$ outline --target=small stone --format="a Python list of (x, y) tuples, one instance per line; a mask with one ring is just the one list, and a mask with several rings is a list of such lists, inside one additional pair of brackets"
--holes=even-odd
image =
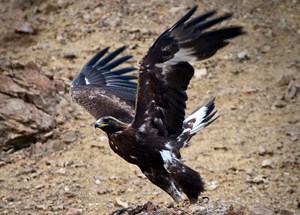
[(212, 190), (216, 190), (218, 187), (219, 186), (217, 181), (210, 181), (207, 186), (207, 190), (212, 191)]
[(98, 186), (100, 183), (101, 183), (99, 179), (96, 179), (95, 182)]
[(37, 34), (37, 27), (33, 24), (28, 22), (24, 22), (20, 24), (15, 27), (15, 31), (16, 33), (31, 34)]
[(259, 146), (258, 149), (258, 154), (262, 156), (264, 156), (266, 153), (266, 149), (261, 146)]
[(100, 136), (99, 139), (100, 142), (105, 142), (109, 139), (105, 136)]
[(67, 173), (66, 172), (66, 169), (64, 168), (60, 168), (58, 171), (58, 173), (63, 174)]
[(267, 184), (270, 182), (261, 175), (258, 175), (254, 177), (250, 182), (252, 182), (256, 184)]
[(127, 208), (128, 207), (128, 203), (122, 199), (117, 197), (115, 198), (116, 202), (116, 206), (120, 206), (124, 208)]
[(248, 50), (246, 50), (239, 52), (237, 55), (238, 59), (242, 60), (246, 60), (250, 59), (250, 54)]
[(70, 190), (71, 189), (67, 186), (65, 186), (64, 189), (65, 192), (69, 192)]
[(56, 40), (60, 42), (63, 42), (65, 40), (63, 36), (59, 34), (59, 35), (56, 36)]
[(284, 209), (280, 209), (278, 213), (275, 214), (278, 215), (294, 215), (294, 213), (286, 210)]
[(300, 87), (298, 86), (296, 86), (295, 81), (296, 80), (290, 80), (290, 81), (286, 90), (286, 92), (284, 96), (284, 98), (286, 101), (290, 101), (295, 97), (296, 97), (297, 92), (300, 90)]
[(90, 23), (92, 18), (91, 17), (89, 14), (85, 14), (84, 13), (83, 18), (86, 23)]
[(71, 130), (67, 132), (64, 134), (62, 141), (63, 139), (63, 142), (67, 144), (75, 142), (77, 138), (77, 133), (75, 131)]
[(270, 51), (271, 50), (271, 46), (267, 45), (263, 45), (265, 46), (262, 46), (260, 50), (262, 53), (266, 53)]
[(274, 213), (269, 209), (261, 205), (257, 204), (258, 205), (251, 205), (247, 207), (245, 213), (243, 214), (248, 215), (274, 215)]
[(44, 187), (46, 186), (42, 184), (35, 186), (35, 190), (36, 188), (38, 190), (43, 188)]
[(282, 75), (278, 81), (277, 81), (275, 85), (278, 87), (280, 87), (288, 85), (290, 82), (290, 81), (294, 79), (294, 76), (290, 74), (286, 74), (288, 75)]
[(127, 48), (132, 49), (136, 49), (138, 46), (139, 45), (135, 43), (133, 44), (132, 44)]
[(42, 205), (44, 204), (40, 205), (36, 205), (36, 208), (39, 210), (47, 210), (48, 206), (46, 205)]
[(65, 215), (79, 215), (83, 212), (82, 211), (81, 209), (73, 208), (69, 208)]
[(270, 159), (266, 159), (262, 161), (261, 166), (263, 168), (272, 168), (273, 162), (274, 161)]
[(69, 59), (73, 59), (77, 57), (78, 56), (74, 55), (76, 54), (70, 51), (66, 52), (64, 52), (63, 55), (64, 58)]
[(201, 68), (203, 69), (197, 69), (195, 70), (195, 74), (194, 75), (196, 79), (201, 79), (201, 78), (206, 76), (207, 74), (207, 69), (205, 68)]
[(255, 169), (253, 168), (247, 168), (246, 170), (245, 168), (245, 173), (250, 176), (253, 176), (255, 173)]

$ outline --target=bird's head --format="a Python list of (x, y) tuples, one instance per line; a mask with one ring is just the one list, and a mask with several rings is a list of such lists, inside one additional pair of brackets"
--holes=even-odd
[(110, 116), (106, 117), (103, 117), (96, 121), (95, 125), (94, 126), (95, 128), (99, 128), (103, 130), (105, 132), (109, 134), (111, 134), (118, 131), (125, 130), (123, 129), (127, 128), (127, 124), (122, 122), (115, 118)]

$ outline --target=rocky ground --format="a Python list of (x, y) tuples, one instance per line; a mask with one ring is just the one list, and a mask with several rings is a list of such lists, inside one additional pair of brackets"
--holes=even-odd
[[(299, 0), (283, 1), (215, 1), (211, 2), (183, 1), (152, 1), (143, 2), (131, 0), (124, 1), (24, 0), (0, 0), (0, 139), (0, 214), (126, 214), (184, 214), (300, 214), (300, 194), (299, 190), (300, 172), (300, 93), (300, 4)], [(218, 120), (193, 138), (190, 147), (182, 150), (185, 163), (200, 172), (206, 184), (206, 192), (202, 194), (210, 199), (191, 206), (187, 205), (179, 206), (173, 205), (170, 197), (147, 180), (136, 167), (128, 164), (112, 152), (108, 145), (105, 135), (91, 126), (94, 120), (87, 112), (71, 101), (68, 92), (70, 82), (87, 60), (100, 49), (110, 45), (113, 49), (128, 44), (127, 53), (135, 56), (129, 63), (134, 66), (157, 36), (194, 5), (199, 5), (198, 13), (217, 8), (219, 13), (234, 12), (234, 17), (229, 23), (244, 26), (247, 34), (232, 41), (230, 45), (209, 60), (195, 64), (196, 74), (189, 88), (188, 113), (212, 96), (216, 96), (216, 106), (221, 116)]]

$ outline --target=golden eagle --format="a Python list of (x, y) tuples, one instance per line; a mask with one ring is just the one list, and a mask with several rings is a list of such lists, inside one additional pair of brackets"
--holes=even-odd
[(240, 26), (234, 26), (210, 29), (213, 26), (231, 17), (231, 13), (217, 17), (213, 17), (217, 11), (211, 11), (194, 18), (190, 19), (198, 7), (194, 7), (183, 16), (178, 22), (168, 29), (157, 38), (141, 61), (138, 70), (138, 85), (133, 81), (137, 77), (131, 74), (134, 68), (128, 67), (117, 69), (115, 68), (132, 57), (128, 55), (115, 59), (126, 47), (120, 48), (108, 54), (108, 48), (101, 51), (92, 58), (83, 68), (71, 84), (71, 94), (75, 101), (84, 107), (97, 119), (95, 127), (100, 128), (107, 133), (110, 147), (116, 153), (128, 162), (137, 165), (148, 179), (166, 192), (178, 203), (184, 199), (182, 192), (186, 194), (190, 202), (195, 202), (204, 190), (204, 184), (198, 172), (185, 165), (181, 160), (180, 149), (186, 146), (191, 137), (201, 129), (214, 121), (217, 117), (213, 118), (215, 114), (214, 107), (214, 98), (197, 109), (185, 118), (185, 112), (187, 97), (186, 91), (190, 81), (194, 74), (194, 68), (187, 62), (207, 59), (212, 56), (220, 49), (228, 44), (228, 40), (244, 33)]

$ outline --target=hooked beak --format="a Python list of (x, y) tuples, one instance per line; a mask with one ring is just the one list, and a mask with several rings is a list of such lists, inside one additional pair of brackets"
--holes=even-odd
[(95, 128), (102, 128), (108, 126), (108, 124), (107, 123), (103, 123), (101, 119), (97, 121), (96, 122), (94, 125)]

